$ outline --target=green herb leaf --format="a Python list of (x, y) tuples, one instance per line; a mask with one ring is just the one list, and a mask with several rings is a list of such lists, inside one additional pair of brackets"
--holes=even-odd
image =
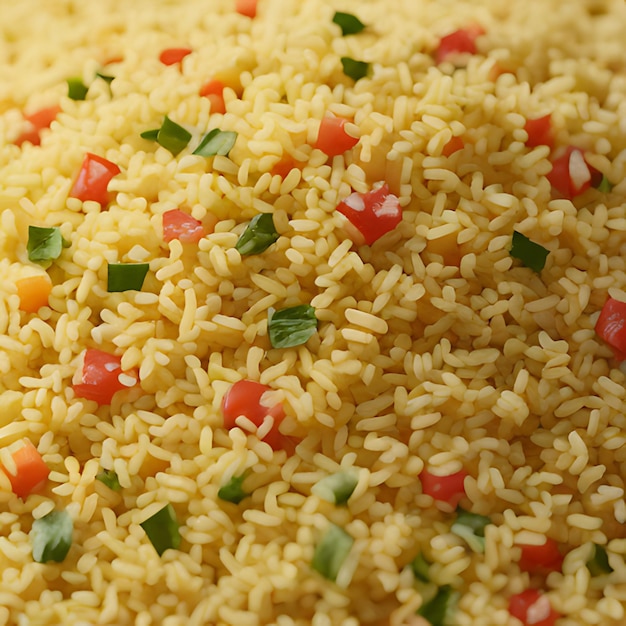
[(73, 100), (80, 101), (85, 100), (86, 95), (88, 91), (88, 87), (83, 83), (82, 79), (78, 78), (67, 78), (68, 90), (68, 97)]
[(546, 260), (549, 253), (549, 250), (538, 244), (532, 241), (524, 235), (514, 230), (512, 238), (512, 246), (509, 252), (511, 256), (518, 259), (527, 267), (538, 273), (545, 267)]
[(279, 235), (275, 228), (272, 214), (268, 213), (262, 213), (257, 215), (251, 220), (246, 229), (240, 237), (235, 246), (242, 256), (257, 254), (262, 253), (274, 243), (279, 237)]
[(227, 156), (234, 145), (238, 135), (235, 131), (222, 131), (218, 129), (213, 129), (205, 135), (198, 146), (193, 152), (193, 154), (208, 157), (218, 155)]
[(188, 144), (192, 136), (185, 128), (174, 122), (166, 115), (157, 136), (157, 142), (162, 146), (169, 150), (174, 156), (178, 155)]
[(314, 335), (317, 329), (317, 320), (314, 307), (307, 305), (300, 305), (276, 311), (270, 308), (268, 314), (268, 332), (271, 344), (273, 348), (285, 348), (292, 347), (304, 344), (310, 337)]
[(73, 533), (73, 522), (69, 514), (65, 511), (58, 511), (54, 510), (43, 517), (33, 522), (31, 533), (33, 560), (39, 563), (56, 562), (63, 562), (71, 546)]
[(223, 500), (237, 504), (238, 504), (250, 494), (243, 489), (242, 485), (247, 475), (247, 472), (239, 476), (234, 476), (218, 490), (218, 497)]
[(181, 536), (179, 531), (179, 527), (174, 509), (171, 504), (167, 504), (160, 510), (140, 524), (146, 533), (150, 541), (160, 557), (168, 548), (177, 549), (181, 541)]
[(140, 135), (141, 138), (151, 141), (157, 141), (159, 132), (160, 132), (160, 129), (153, 129), (142, 132)]
[(370, 69), (370, 64), (366, 62), (356, 60), (349, 57), (341, 57), (341, 61), (344, 74), (356, 81), (367, 76)]
[(334, 15), (332, 21), (340, 27), (342, 31), (343, 36), (360, 33), (366, 26), (355, 16), (351, 14), (337, 11)]
[(431, 626), (443, 626), (450, 621), (451, 615), (455, 610), (460, 594), (447, 585), (445, 585), (439, 588), (434, 598), (422, 605), (418, 611), (417, 614), (423, 617), (430, 622)]
[(597, 187), (598, 191), (599, 191), (603, 193), (607, 193), (611, 192), (614, 186), (605, 175), (602, 175), (602, 178), (600, 182)]
[(130, 290), (141, 290), (146, 275), (149, 269), (149, 263), (108, 263), (107, 292), (120, 292)]
[(593, 554), (586, 564), (591, 576), (599, 576), (604, 574), (608, 574), (614, 571), (608, 560), (608, 555), (606, 549), (602, 546), (594, 543), (593, 550)]
[(27, 251), (29, 260), (47, 267), (60, 256), (63, 248), (69, 245), (63, 238), (58, 227), (39, 227), (30, 225), (28, 231)]
[(311, 487), (311, 491), (316, 495), (322, 499), (337, 505), (342, 505), (346, 504), (353, 492), (358, 482), (358, 478), (352, 473), (342, 471), (324, 477)]
[(484, 553), (485, 549), (485, 527), (491, 523), (491, 518), (466, 511), (459, 507), (457, 510), (457, 517), (451, 528), (451, 532), (464, 539), (473, 551), (479, 553)]
[(421, 551), (414, 559), (411, 563), (411, 568), (415, 578), (422, 582), (426, 583), (430, 582), (430, 578), (429, 571), (430, 565)]
[(108, 84), (109, 84), (113, 81), (115, 77), (113, 76), (107, 75), (100, 72), (96, 72), (95, 76), (103, 80)]
[(95, 478), (101, 482), (105, 485), (110, 489), (114, 491), (121, 491), (121, 486), (119, 482), (118, 476), (116, 472), (112, 470), (103, 470), (97, 474)]
[(331, 524), (327, 531), (315, 548), (312, 563), (312, 568), (329, 580), (335, 581), (339, 571), (350, 551), (353, 545), (354, 541), (353, 537), (337, 525)]

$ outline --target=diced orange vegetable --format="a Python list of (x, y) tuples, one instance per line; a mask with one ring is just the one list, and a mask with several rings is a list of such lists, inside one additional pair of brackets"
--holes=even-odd
[(256, 17), (257, 9), (257, 0), (235, 0), (235, 8), (236, 12), (248, 17), (252, 18)]
[(223, 82), (217, 79), (211, 79), (201, 87), (199, 94), (200, 96), (208, 98), (211, 103), (211, 112), (224, 114), (226, 111), (225, 103), (223, 95), (223, 91), (225, 86)]
[(159, 60), (165, 65), (174, 65), (181, 62), (187, 56), (193, 51), (189, 48), (169, 48), (162, 51), (159, 56)]
[(348, 120), (336, 117), (326, 116), (321, 120), (317, 139), (313, 147), (319, 149), (331, 158), (341, 154), (353, 148), (358, 143), (359, 139), (348, 134), (344, 128)]
[(436, 239), (430, 240), (427, 241), (426, 248), (429, 252), (443, 256), (445, 266), (459, 266), (462, 257), (462, 253), (457, 242), (457, 232), (453, 232)]
[(285, 155), (272, 167), (271, 174), (274, 175), (279, 175), (283, 179), (285, 179), (292, 169), (296, 168), (297, 166), (293, 158), (289, 155)]
[(20, 299), (19, 309), (29, 313), (35, 313), (42, 307), (48, 305), (48, 299), (52, 288), (52, 284), (47, 274), (41, 274), (20, 279), (16, 281), (17, 292)]
[(45, 485), (50, 471), (37, 449), (29, 439), (25, 438), (23, 446), (13, 452), (12, 457), (16, 467), (16, 474), (14, 475), (3, 467), (2, 468), (11, 483), (13, 492), (23, 500), (30, 494), (39, 490)]
[(442, 148), (442, 154), (447, 157), (456, 152), (464, 148), (464, 142), (462, 138), (458, 136), (453, 136), (448, 143)]

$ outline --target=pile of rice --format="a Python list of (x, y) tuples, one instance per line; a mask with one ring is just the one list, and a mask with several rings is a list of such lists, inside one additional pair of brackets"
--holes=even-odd
[[(546, 593), (563, 626), (624, 624), (626, 603), (626, 376), (593, 328), (607, 295), (626, 300), (626, 6), (622, 0), (478, 0), (456, 1), (260, 0), (254, 19), (235, 12), (235, 0), (100, 0), (0, 0), (0, 449), (28, 436), (52, 472), (44, 489), (21, 500), (0, 471), (0, 624), (231, 625), (398, 625), (411, 623), (423, 600), (409, 564), (420, 551), (429, 560), (431, 580), (461, 593), (453, 622), (469, 626), (520, 625), (508, 612), (509, 597), (531, 586)], [(287, 415), (280, 429), (298, 442), (295, 453), (273, 449), (253, 435), (224, 428), (221, 403), (231, 385), (242, 378), (261, 382), (276, 390)], [(526, 120), (550, 113), (557, 145), (576, 145), (615, 186), (608, 194), (592, 188), (572, 201), (555, 196), (546, 177), (551, 168), (548, 147), (527, 148)], [(366, 192), (378, 181), (387, 181), (404, 209), (401, 224), (371, 246), (354, 246), (335, 207), (353, 191)], [(116, 394), (108, 407), (75, 396), (72, 386), (81, 357), (89, 346), (122, 356), (122, 368), (139, 370), (139, 388)], [(47, 271), (54, 285), (47, 306), (32, 314), (20, 311), (16, 280), (46, 271), (27, 259), (28, 226), (58, 226), (69, 245)], [(455, 513), (423, 493), (419, 474), (425, 469), (440, 476), (466, 470), (464, 509), (490, 517), (484, 555), (449, 530)], [(177, 155), (139, 135), (160, 125), (165, 115), (187, 128), (232, 130), (239, 134), (229, 156)], [(74, 522), (73, 544), (63, 563), (34, 563), (29, 533), (34, 521), (55, 509), (68, 511)], [(320, 324), (315, 335), (300, 347), (272, 349), (267, 338), (267, 309), (312, 304)], [(67, 197), (86, 151), (118, 164), (109, 208)], [(338, 582), (328, 581), (310, 567), (315, 547), (332, 522), (353, 536), (354, 544)], [(358, 146), (332, 159), (312, 147), (324, 115), (351, 119)], [(159, 557), (140, 524), (169, 502), (175, 508), (183, 543)], [(540, 578), (521, 571), (519, 543), (541, 544), (549, 536), (566, 556), (561, 570)], [(243, 257), (233, 248), (250, 219), (270, 211), (281, 237), (265, 253)], [(482, 26), (476, 52), (457, 66), (432, 59), (441, 36), (471, 24)], [(209, 233), (196, 245), (163, 242), (162, 214), (178, 207), (203, 222)], [(142, 291), (106, 292), (106, 263), (148, 261), (151, 267)], [(355, 471), (359, 481), (346, 506), (334, 506), (311, 492), (312, 486), (340, 469)], [(57, 103), (62, 109), (38, 146), (13, 144), (29, 113)], [(509, 254), (513, 229), (550, 250), (544, 271), (534, 272)], [(248, 469), (251, 496), (237, 505), (217, 498), (219, 487)], [(199, 88), (213, 75), (225, 79), (226, 114), (215, 113)], [(593, 578), (585, 566), (594, 543), (606, 548), (613, 573)], [(336, 10), (355, 14), (367, 28), (346, 38), (332, 19)], [(371, 75), (355, 81), (342, 73), (342, 55), (371, 63)], [(178, 66), (159, 62), (160, 51), (174, 46), (193, 50)], [(80, 76), (89, 88), (85, 101), (68, 99), (67, 78)], [(122, 489), (116, 493), (94, 478), (103, 468), (116, 471)], [(287, 155), (298, 165), (284, 178), (271, 170)], [(465, 147), (447, 157), (441, 152), (454, 135)], [(104, 66), (112, 81), (92, 80)]]

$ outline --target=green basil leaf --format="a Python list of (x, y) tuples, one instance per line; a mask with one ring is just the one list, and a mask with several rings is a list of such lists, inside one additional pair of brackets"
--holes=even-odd
[(614, 186), (605, 175), (602, 175), (602, 178), (600, 182), (597, 187), (598, 191), (599, 191), (603, 193), (607, 193), (611, 192)]
[(149, 269), (149, 263), (108, 263), (107, 292), (120, 292), (130, 290), (141, 290), (146, 275)]
[(83, 83), (82, 79), (78, 78), (67, 78), (68, 90), (68, 97), (73, 100), (80, 101), (85, 100), (88, 91), (88, 87)]
[(95, 478), (101, 482), (105, 485), (110, 489), (114, 491), (121, 491), (121, 486), (119, 482), (118, 476), (116, 472), (112, 470), (103, 470), (97, 474)]
[(324, 477), (311, 487), (311, 491), (316, 495), (322, 499), (337, 505), (345, 505), (351, 496), (358, 482), (358, 478), (352, 473), (341, 471)]
[(58, 511), (54, 510), (43, 517), (33, 522), (31, 533), (33, 560), (39, 563), (56, 562), (63, 562), (72, 544), (73, 528), (73, 522), (69, 514), (65, 511)]
[(464, 539), (468, 545), (474, 552), (481, 553), (485, 552), (485, 527), (491, 523), (490, 518), (482, 515), (476, 514), (466, 511), (459, 507), (457, 510), (457, 517), (451, 528), (451, 532)]
[(594, 543), (593, 550), (593, 554), (586, 564), (591, 576), (599, 576), (604, 574), (608, 574), (614, 571), (608, 560), (608, 555), (606, 549), (602, 546)]
[(425, 618), (433, 626), (444, 626), (449, 622), (451, 615), (454, 611), (459, 598), (459, 593), (454, 591), (450, 586), (445, 585), (439, 588), (434, 598), (422, 605), (418, 611), (417, 614)]
[(167, 504), (153, 515), (140, 524), (160, 557), (168, 548), (177, 549), (180, 545), (181, 541), (181, 537), (175, 511), (171, 504)]
[(235, 131), (222, 131), (218, 129), (213, 129), (205, 135), (198, 146), (193, 152), (193, 154), (208, 157), (218, 155), (227, 156), (234, 145), (238, 135)]
[(167, 116), (165, 116), (163, 123), (158, 132), (156, 140), (159, 144), (169, 150), (175, 156), (179, 154), (188, 144), (192, 136), (185, 128), (174, 122)]
[(273, 348), (285, 348), (297, 346), (305, 343), (316, 332), (318, 321), (315, 315), (315, 308), (309, 305), (300, 305), (280, 310), (270, 309), (268, 313), (268, 332), (271, 344)]
[(325, 534), (315, 548), (312, 563), (312, 568), (326, 578), (335, 582), (339, 571), (353, 546), (354, 541), (353, 537), (340, 527), (334, 524), (331, 524)]
[(341, 57), (341, 61), (344, 74), (356, 81), (367, 76), (370, 70), (370, 64), (366, 62), (356, 60), (349, 57)]
[(355, 16), (351, 14), (337, 11), (334, 15), (332, 21), (340, 27), (342, 31), (343, 36), (360, 33), (366, 26)]
[(113, 81), (115, 77), (113, 76), (107, 75), (100, 72), (96, 72), (95, 76), (103, 80), (108, 84), (109, 84)]
[(266, 213), (262, 213), (257, 215), (251, 220), (246, 229), (240, 237), (235, 246), (242, 256), (262, 253), (274, 243), (279, 237), (279, 235), (275, 228), (272, 214)]
[(28, 234), (27, 250), (29, 261), (47, 266), (59, 257), (62, 251), (63, 247), (67, 247), (68, 243), (64, 240), (58, 227), (40, 227), (29, 225)]
[(250, 494), (243, 489), (242, 485), (247, 475), (247, 472), (239, 476), (234, 476), (218, 490), (218, 497), (223, 500), (237, 504), (238, 504)]
[(411, 568), (415, 578), (422, 582), (426, 583), (430, 582), (430, 578), (429, 571), (430, 565), (424, 556), (422, 552), (420, 552), (411, 563)]
[(544, 268), (549, 251), (541, 245), (534, 242), (521, 233), (514, 231), (512, 238), (512, 246), (509, 252), (511, 256), (518, 259), (527, 267), (538, 273)]

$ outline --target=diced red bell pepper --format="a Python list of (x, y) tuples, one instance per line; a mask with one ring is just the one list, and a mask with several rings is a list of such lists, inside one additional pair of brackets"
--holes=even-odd
[(521, 621), (524, 626), (553, 626), (558, 618), (562, 616), (553, 610), (548, 597), (535, 589), (528, 589), (520, 593), (513, 595), (509, 600), (509, 613)]
[(385, 183), (380, 186), (366, 193), (353, 192), (337, 206), (337, 210), (348, 218), (350, 222), (359, 232), (363, 237), (364, 243), (371, 245), (382, 236), (396, 227), (402, 221), (402, 210), (397, 197), (390, 193), (389, 186)]
[(464, 469), (452, 474), (443, 476), (434, 475), (425, 469), (419, 475), (422, 486), (423, 493), (432, 497), (436, 500), (447, 503), (455, 507), (465, 495), (464, 481), (468, 474)]
[(223, 82), (217, 79), (211, 79), (202, 86), (199, 93), (200, 96), (208, 98), (211, 103), (211, 112), (224, 114), (226, 112), (226, 108), (223, 95), (223, 91), (225, 86)]
[(160, 53), (159, 58), (160, 62), (167, 66), (174, 65), (181, 62), (185, 57), (191, 54), (192, 50), (188, 48), (169, 48), (164, 50)]
[(202, 223), (190, 215), (178, 209), (167, 211), (163, 214), (163, 239), (167, 242), (177, 239), (184, 243), (196, 243), (205, 236), (206, 232)]
[(527, 147), (536, 147), (542, 145), (546, 145), (552, 149), (554, 144), (554, 140), (551, 122), (551, 115), (547, 113), (547, 115), (537, 118), (527, 120), (524, 127), (528, 135), (528, 138), (525, 143)]
[(519, 562), (519, 566), (521, 570), (534, 574), (536, 573), (545, 575), (553, 571), (560, 571), (563, 563), (563, 556), (559, 550), (557, 542), (550, 538), (546, 538), (545, 543), (540, 545), (520, 544), (521, 550), (521, 556)]
[(267, 443), (276, 451), (290, 447), (288, 443), (289, 438), (280, 433), (279, 426), (285, 416), (282, 403), (270, 404), (263, 400), (267, 393), (272, 391), (271, 388), (258, 382), (247, 380), (240, 380), (232, 385), (224, 397), (222, 407), (225, 428), (229, 430), (237, 426), (236, 419), (242, 415), (249, 419), (257, 428), (261, 427), (268, 416), (274, 419), (271, 429), (261, 439)]
[(120, 173), (120, 168), (115, 164), (100, 156), (87, 152), (69, 195), (82, 201), (94, 201), (106, 207), (110, 200), (110, 194), (108, 191), (108, 185), (112, 178)]
[(589, 165), (584, 158), (584, 153), (580, 148), (572, 146), (568, 146), (562, 154), (552, 161), (553, 168), (546, 176), (555, 190), (564, 197), (571, 200), (583, 193), (592, 186), (598, 184), (601, 178), (601, 174), (594, 168)]
[(321, 120), (317, 139), (313, 147), (320, 150), (330, 157), (340, 155), (356, 146), (360, 139), (353, 137), (346, 132), (345, 127), (348, 120), (337, 117), (326, 116)]
[(235, 11), (240, 14), (248, 17), (252, 18), (256, 17), (257, 11), (257, 0), (235, 0)]
[(459, 29), (442, 37), (435, 52), (435, 62), (439, 64), (452, 57), (463, 53), (475, 55), (477, 51), (476, 42), (477, 37), (485, 33), (484, 29), (478, 25), (471, 25), (464, 28)]
[(9, 479), (14, 493), (19, 497), (24, 499), (29, 495), (40, 490), (46, 483), (50, 470), (33, 444), (29, 439), (25, 438), (22, 446), (12, 453), (12, 457), (16, 467), (16, 474), (13, 474), (3, 467), (2, 469)]
[(123, 372), (121, 365), (121, 357), (96, 349), (90, 348), (85, 351), (83, 364), (79, 382), (73, 385), (75, 396), (95, 401), (100, 405), (106, 405), (110, 404), (115, 393), (121, 390), (130, 388), (138, 382), (138, 375), (136, 371)]
[(20, 146), (27, 141), (35, 145), (40, 145), (41, 140), (40, 133), (44, 128), (49, 128), (51, 124), (56, 118), (61, 109), (59, 105), (56, 105), (40, 109), (24, 117), (28, 127), (15, 139), (14, 144)]
[(626, 303), (609, 297), (605, 303), (602, 309), (595, 326), (595, 331), (612, 349), (617, 360), (626, 360)]

